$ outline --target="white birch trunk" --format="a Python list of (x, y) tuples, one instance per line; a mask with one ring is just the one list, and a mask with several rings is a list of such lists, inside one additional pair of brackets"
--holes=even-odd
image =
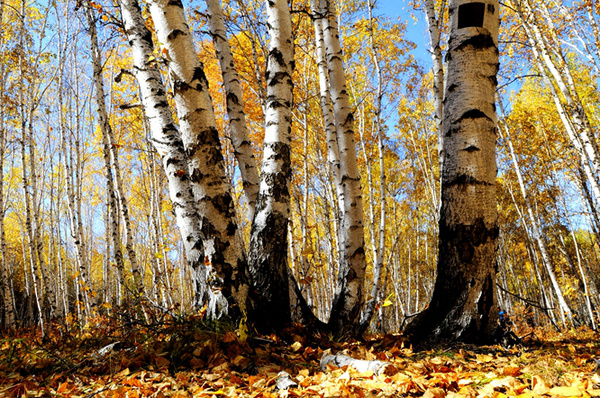
[(201, 225), (197, 204), (194, 198), (190, 182), (186, 155), (179, 131), (174, 121), (168, 102), (165, 88), (156, 61), (154, 62), (152, 36), (145, 24), (139, 3), (135, 0), (121, 0), (120, 7), (125, 29), (132, 50), (134, 66), (133, 73), (140, 88), (140, 94), (146, 116), (149, 123), (151, 135), (151, 143), (161, 158), (163, 167), (168, 183), (168, 190), (176, 220), (181, 236), (187, 262), (197, 272), (194, 286), (197, 296), (202, 297), (206, 296), (207, 275), (204, 263), (204, 247), (202, 238)]
[(333, 8), (332, 0), (321, 0), (321, 9), (327, 11), (327, 18), (323, 18), (323, 29), (329, 77), (330, 90), (333, 106), (340, 160), (340, 182), (344, 205), (340, 230), (340, 244), (342, 248), (343, 260), (339, 267), (337, 284), (329, 324), (333, 327), (340, 327), (355, 328), (360, 320), (360, 315), (364, 302), (364, 283), (366, 264), (366, 258), (364, 249), (363, 210), (360, 176), (358, 170), (356, 148), (354, 136), (354, 120), (347, 90), (344, 69), (342, 60), (343, 56), (340, 43), (336, 18)]
[(110, 144), (108, 136), (111, 129), (106, 108), (104, 88), (102, 73), (102, 64), (100, 51), (98, 46), (98, 42), (96, 28), (96, 23), (90, 3), (86, 2), (84, 6), (91, 46), (95, 94), (95, 100), (97, 108), (97, 115), (102, 137), (103, 154), (109, 204), (108, 214), (111, 220), (111, 236), (116, 266), (119, 274), (119, 292), (125, 287), (124, 270), (124, 260), (121, 245), (121, 240), (119, 223), (117, 194), (110, 159), (111, 155)]
[[(102, 57), (98, 43), (96, 24), (94, 13), (88, 2), (86, 6), (86, 16), (88, 24), (92, 50), (92, 59), (94, 71), (96, 94), (96, 100), (98, 107), (98, 117), (103, 137), (103, 146), (105, 161), (105, 165), (107, 169), (107, 179), (111, 204), (111, 210), (114, 206), (112, 217), (118, 217), (116, 212), (120, 213), (125, 234), (125, 247), (130, 263), (133, 279), (133, 292), (136, 299), (143, 295), (145, 290), (139, 265), (133, 243), (133, 236), (127, 201), (124, 193), (119, 160), (113, 131), (109, 119), (104, 98), (104, 92), (102, 62)], [(113, 234), (116, 230), (120, 234), (117, 228), (117, 218), (113, 222)], [(124, 263), (120, 272), (124, 275)], [(117, 251), (121, 252), (120, 246)]]
[[(159, 40), (163, 44), (168, 60), (170, 78), (174, 89), (174, 96), (180, 123), (181, 137), (188, 161), (187, 168), (177, 170), (188, 175), (193, 197), (198, 206), (205, 258), (201, 258), (195, 265), (196, 281), (195, 305), (199, 307), (209, 299), (212, 304), (209, 313), (216, 317), (228, 308), (216, 308), (223, 306), (222, 297), (228, 301), (230, 308), (240, 306), (234, 310), (245, 312), (248, 288), (245, 270), (245, 259), (237, 228), (232, 198), (230, 194), (217, 130), (205, 75), (196, 54), (181, 2), (164, 0), (150, 2), (150, 7)], [(151, 35), (147, 31), (140, 36), (139, 62), (138, 70), (148, 64)], [(139, 80), (141, 86), (161, 83), (155, 78), (143, 78)], [(174, 124), (162, 124), (163, 134), (173, 134)], [(159, 121), (150, 121), (157, 126), (151, 128), (157, 139)], [(222, 288), (221, 294), (214, 294), (209, 288), (209, 282), (213, 288)], [(138, 29), (144, 27), (140, 12), (136, 17), (141, 24)], [(150, 106), (146, 104), (146, 111), (150, 112)], [(204, 261), (212, 267), (204, 267)], [(162, 107), (162, 112), (166, 113), (166, 107)], [(151, 97), (149, 92), (143, 97)], [(129, 6), (131, 15), (134, 9)]]
[[(4, 121), (4, 107), (0, 107), (0, 249), (1, 253), (0, 258), (0, 273), (1, 282), (4, 318), (4, 328), (10, 330), (16, 328), (13, 291), (9, 283), (9, 274), (7, 257), (7, 246), (4, 221), (5, 207), (4, 172), (4, 162), (6, 150), (6, 141)], [(5, 87), (6, 69), (4, 63), (0, 63), (0, 92), (4, 92)], [(3, 17), (4, 15), (4, 2), (0, 2), (0, 31), (4, 23)], [(4, 36), (0, 34), (0, 51), (4, 51)]]
[[(548, 14), (544, 7), (535, 8), (532, 4), (526, 0), (517, 2), (517, 13), (524, 26), (535, 57), (542, 73), (546, 75), (545, 65), (564, 100), (564, 106), (558, 95), (554, 94), (554, 99), (570, 139), (579, 154), (589, 182), (595, 195), (595, 208), (597, 211), (600, 204), (600, 182), (598, 178), (600, 174), (600, 155), (596, 139), (590, 128), (590, 124), (573, 81), (569, 68), (561, 51), (560, 46), (552, 45), (541, 31), (537, 13)], [(550, 25), (549, 30), (553, 32), (554, 27)], [(556, 90), (550, 82), (551, 90)], [(556, 61), (550, 54), (555, 54)]]
[(243, 97), (238, 74), (234, 66), (234, 58), (228, 41), (220, 4), (220, 0), (206, 0), (207, 8), (209, 15), (210, 31), (221, 68), (226, 96), (226, 102), (231, 132), (231, 138), (234, 151), (239, 167), (249, 211), (248, 218), (252, 221), (259, 188), (259, 176), (251, 144), (248, 135), (245, 115), (243, 109)]
[(436, 283), (429, 307), (412, 321), (407, 331), (415, 341), (437, 342), (444, 339), (475, 342), (491, 341), (495, 336), (497, 328), (496, 296), (495, 292), (497, 239), (499, 231), (496, 203), (496, 177), (495, 144), (497, 136), (495, 105), (496, 76), (498, 71), (499, 4), (497, 0), (473, 3), (468, 0), (452, 0), (449, 5), (450, 21), (450, 36), (448, 46), (447, 80), (444, 99), (442, 191), (439, 225), (439, 254)]
[[(341, 183), (339, 153), (333, 109), (329, 88), (329, 79), (324, 40), (324, 21), (327, 17), (327, 10), (321, 8), (320, 0), (311, 0), (311, 9), (315, 34), (316, 55), (319, 79), (319, 84), (320, 104), (323, 117), (323, 122), (327, 144), (327, 149), (328, 169), (335, 188), (335, 195), (332, 195), (338, 200), (331, 200), (334, 213), (334, 224), (335, 240), (331, 248), (335, 247), (338, 267), (343, 261), (340, 236), (340, 227), (342, 211), (344, 208), (344, 196), (341, 190)], [(329, 267), (334, 267), (335, 263), (333, 261)]]
[(143, 279), (142, 271), (138, 262), (136, 253), (133, 246), (134, 242), (130, 216), (129, 215), (129, 207), (124, 193), (120, 167), (120, 163), (118, 158), (117, 147), (112, 129), (111, 127), (107, 132), (108, 146), (110, 153), (110, 163), (114, 172), (114, 181), (117, 197), (117, 201), (122, 219), (125, 233), (125, 246), (130, 263), (133, 279), (133, 287), (135, 298), (138, 299), (146, 294)]
[(425, 0), (424, 3), (426, 13), (430, 43), (430, 49), (433, 66), (433, 89), (435, 112), (434, 116), (438, 140), (439, 165), (443, 165), (443, 137), (442, 130), (443, 108), (444, 84), (444, 79), (443, 58), (441, 46), (441, 41), (440, 28), (443, 18), (445, 10), (446, 0), (442, 0), (440, 4), (440, 11), (436, 14), (435, 5), (435, 0)]
[[(70, 235), (75, 248), (75, 261), (77, 269), (77, 279), (81, 287), (82, 293), (78, 298), (82, 303), (84, 311), (83, 322), (91, 315), (91, 308), (90, 303), (93, 297), (91, 290), (91, 285), (87, 271), (87, 264), (85, 256), (85, 246), (81, 209), (81, 197), (78, 193), (77, 187), (82, 185), (79, 175), (81, 156), (79, 136), (75, 136), (75, 142), (67, 138), (66, 118), (64, 112), (66, 105), (64, 101), (64, 79), (65, 55), (67, 43), (63, 41), (62, 35), (63, 29), (69, 29), (60, 25), (62, 21), (58, 20), (58, 39), (62, 46), (58, 53), (59, 70), (58, 79), (59, 130), (61, 151), (63, 158), (63, 164), (65, 175), (65, 189), (67, 196), (67, 210), (69, 222)], [(78, 134), (80, 129), (75, 129), (74, 134)]]
[(292, 122), (291, 118), (292, 94), (292, 74), (294, 58), (291, 20), (286, 0), (266, 1), (269, 36), (269, 55), (267, 61), (266, 81), (267, 85), (267, 100), (265, 108), (265, 135), (263, 145), (263, 156), (259, 190), (254, 220), (252, 227), (249, 256), (249, 269), (252, 279), (252, 293), (253, 306), (252, 321), (258, 330), (266, 331), (280, 328), (291, 321), (288, 257), (288, 224), (290, 200), (289, 184), (291, 176), (290, 137)]
[(372, 172), (370, 162), (366, 162), (369, 172), (369, 194), (370, 198), (369, 205), (369, 209), (371, 229), (371, 244), (373, 252), (372, 256), (373, 260), (372, 271), (373, 276), (369, 299), (365, 305), (365, 309), (360, 322), (360, 330), (366, 330), (370, 324), (380, 293), (379, 288), (381, 276), (383, 268), (383, 259), (385, 248), (385, 231), (386, 209), (385, 182), (386, 180), (384, 158), (383, 129), (381, 118), (383, 94), (383, 87), (379, 57), (375, 43), (374, 20), (373, 13), (374, 3), (370, 0), (368, 2), (369, 28), (369, 39), (371, 56), (375, 71), (377, 86), (374, 108), (375, 107), (374, 123), (373, 127), (377, 138), (379, 170), (379, 185), (380, 207), (379, 221), (376, 226), (374, 189), (371, 177)]

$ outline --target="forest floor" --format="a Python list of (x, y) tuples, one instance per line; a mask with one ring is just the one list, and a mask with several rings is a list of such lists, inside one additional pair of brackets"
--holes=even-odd
[[(74, 321), (69, 325), (51, 325), (42, 340), (39, 330), (26, 330), (0, 337), (0, 397), (256, 397), (425, 397), (464, 396), (473, 397), (600, 396), (600, 377), (599, 373), (600, 343), (598, 334), (588, 330), (573, 330), (563, 333), (550, 332), (542, 328), (529, 331), (522, 344), (513, 347), (454, 345), (426, 351), (413, 351), (400, 335), (389, 334), (360, 341), (341, 341), (325, 336), (308, 339), (306, 331), (299, 327), (288, 330), (284, 337), (266, 336), (242, 342), (233, 330), (223, 325), (206, 325), (203, 321), (192, 318), (162, 320), (151, 325), (127, 324), (100, 317), (93, 326), (80, 330)], [(357, 371), (350, 367), (336, 368), (329, 365), (323, 370), (319, 364), (324, 352), (343, 353), (353, 358), (384, 361), (389, 364), (378, 374)], [(284, 390), (277, 388), (279, 371), (286, 371), (298, 385)]]

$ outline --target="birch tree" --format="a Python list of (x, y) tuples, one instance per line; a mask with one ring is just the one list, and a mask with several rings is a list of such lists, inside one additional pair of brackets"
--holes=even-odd
[[(208, 299), (214, 312), (227, 311), (227, 303), (219, 303), (223, 297), (228, 300), (231, 309), (245, 311), (248, 288), (246, 272), (246, 261), (235, 220), (235, 211), (225, 170), (222, 152), (211, 100), (208, 90), (208, 83), (201, 64), (198, 59), (182, 4), (178, 1), (155, 0), (149, 4), (159, 42), (163, 45), (169, 69), (169, 76), (174, 93), (174, 98), (179, 120), (182, 141), (188, 157), (188, 172), (194, 197), (199, 207), (199, 214), (201, 218), (201, 230), (204, 236), (205, 263), (210, 267), (210, 276), (206, 274), (202, 264), (196, 264), (196, 305), (199, 309)], [(222, 288), (221, 293), (215, 295), (209, 285), (217, 290)]]
[[(6, 151), (6, 135), (4, 122), (5, 118), (5, 108), (3, 105), (0, 109), (0, 252), (0, 275), (2, 291), (2, 296), (4, 320), (4, 327), (9, 330), (16, 328), (14, 305), (13, 289), (9, 285), (9, 273), (7, 257), (7, 248), (5, 228), (5, 211), (4, 166), (4, 162)], [(3, 60), (0, 60), (0, 94), (0, 101), (4, 102), (5, 83), (7, 75), (7, 69)], [(4, 0), (0, 4), (0, 27), (4, 32)], [(0, 35), (0, 54), (4, 51), (5, 47), (4, 35)]]
[(593, 132), (587, 115), (572, 75), (571, 68), (568, 63), (560, 42), (556, 36), (556, 31), (544, 2), (532, 3), (526, 0), (514, 2), (516, 12), (525, 30), (536, 63), (543, 77), (553, 92), (553, 98), (569, 139), (580, 157), (580, 163), (584, 171), (594, 197), (592, 204), (595, 213), (600, 213), (600, 153), (597, 140)]
[(248, 135), (245, 115), (243, 109), (243, 97), (238, 74), (235, 68), (233, 55), (228, 41), (220, 4), (220, 0), (206, 0), (207, 10), (209, 14), (210, 33), (213, 39), (223, 78), (228, 116), (231, 133), (231, 138), (234, 151), (239, 167), (249, 211), (248, 220), (253, 221), (255, 204), (259, 188), (259, 177), (255, 159), (252, 151), (252, 147)]
[[(125, 286), (125, 268), (120, 229), (118, 211), (119, 207), (112, 165), (111, 164), (111, 141), (109, 137), (112, 131), (106, 106), (101, 55), (97, 37), (96, 24), (96, 20), (93, 14), (92, 6), (88, 0), (84, 5), (84, 11), (88, 27), (89, 38), (90, 37), (96, 106), (98, 122), (102, 137), (102, 142), (104, 165), (104, 169), (107, 187), (108, 207), (107, 217), (110, 217), (110, 234), (112, 241), (113, 253), (118, 273), (119, 293)], [(125, 301), (130, 301), (127, 296)], [(117, 302), (120, 302), (120, 294)], [(125, 292), (128, 295), (127, 288)]]
[(253, 322), (259, 330), (279, 329), (291, 320), (288, 256), (288, 221), (290, 210), (290, 195), (289, 186), (291, 174), (290, 146), (292, 93), (292, 73), (294, 58), (292, 28), (287, 0), (266, 1), (269, 41), (266, 78), (267, 86), (267, 99), (265, 107), (265, 136), (263, 144), (263, 157), (261, 169), (260, 185), (254, 219), (252, 226), (249, 254), (249, 271), (252, 278)]
[(332, 0), (321, 0), (321, 13), (326, 13), (327, 18), (322, 18), (325, 49), (329, 78), (330, 95), (332, 99), (340, 163), (340, 189), (343, 205), (340, 224), (340, 245), (342, 254), (337, 277), (337, 284), (328, 325), (336, 329), (341, 327), (351, 329), (357, 328), (360, 321), (360, 313), (364, 304), (364, 283), (366, 264), (364, 245), (362, 192), (357, 163), (357, 158), (354, 134), (354, 119), (346, 86), (342, 52), (334, 7)]
[(498, 55), (499, 3), (494, 0), (473, 3), (463, 0), (454, 0), (449, 3), (450, 23), (450, 35), (448, 45), (447, 83), (445, 88), (443, 128), (443, 159), (441, 185), (441, 207), (439, 223), (439, 255), (436, 282), (429, 307), (413, 320), (406, 330), (415, 341), (437, 341), (445, 339), (475, 342), (490, 341), (497, 331), (497, 317), (495, 284), (498, 219), (496, 204), (496, 182), (495, 142), (497, 134), (495, 104), (496, 76), (499, 64)]
[(559, 310), (563, 325), (566, 326), (565, 317), (570, 325), (573, 321), (573, 316), (571, 311), (565, 300), (564, 296), (558, 282), (546, 244), (542, 235), (542, 229), (538, 220), (534, 213), (533, 207), (526, 189), (522, 174), (520, 170), (518, 161), (510, 134), (507, 127), (504, 123), (501, 127), (505, 131), (499, 130), (499, 134), (506, 142), (517, 178), (518, 183), (523, 197), (529, 221), (531, 226), (530, 230), (539, 249), (543, 264), (546, 269), (558, 302)]

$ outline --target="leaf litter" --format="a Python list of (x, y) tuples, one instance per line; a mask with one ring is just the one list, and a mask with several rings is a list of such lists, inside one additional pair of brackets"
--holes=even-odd
[(208, 324), (192, 317), (149, 326), (116, 324), (107, 319), (99, 319), (96, 324), (83, 328), (55, 325), (43, 341), (36, 330), (24, 330), (3, 336), (0, 342), (0, 397), (158, 397), (241, 397), (264, 398), (287, 397), (529, 397), (600, 397), (600, 345), (598, 333), (583, 328), (559, 334), (536, 329), (523, 344), (509, 348), (498, 345), (480, 346), (456, 344), (425, 351), (414, 351), (400, 333), (376, 336), (360, 341), (352, 340), (342, 341), (323, 335), (312, 336), (300, 326), (294, 326), (280, 336), (259, 336), (244, 342), (240, 340), (234, 330), (218, 324)]

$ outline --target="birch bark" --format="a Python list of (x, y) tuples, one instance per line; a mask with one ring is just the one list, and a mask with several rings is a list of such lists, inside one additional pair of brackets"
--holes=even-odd
[(62, 22), (58, 18), (58, 39), (61, 45), (58, 55), (59, 70), (58, 77), (58, 92), (60, 149), (62, 153), (65, 173), (65, 189), (67, 196), (67, 210), (69, 222), (70, 235), (75, 248), (75, 261), (78, 272), (77, 280), (82, 294), (77, 298), (81, 301), (83, 308), (83, 318), (87, 319), (91, 314), (91, 304), (92, 298), (91, 285), (87, 270), (86, 249), (81, 210), (81, 198), (78, 187), (82, 187), (83, 183), (80, 178), (81, 149), (79, 135), (79, 128), (75, 128), (73, 133), (74, 139), (67, 137), (67, 129), (65, 112), (66, 107), (64, 95), (64, 86), (67, 42), (63, 40), (63, 32), (69, 32), (68, 27), (61, 26)]
[[(0, 252), (0, 275), (1, 281), (4, 318), (4, 328), (10, 330), (16, 328), (13, 291), (9, 284), (9, 277), (8, 262), (6, 258), (8, 252), (7, 248), (4, 218), (5, 208), (4, 171), (4, 162), (6, 150), (6, 141), (4, 121), (4, 107), (0, 107)], [(6, 67), (4, 63), (0, 63), (0, 93), (4, 93), (6, 77)], [(4, 1), (0, 2), (0, 27), (4, 26)], [(4, 36), (0, 34), (0, 51), (4, 51)]]
[(288, 257), (288, 224), (290, 200), (289, 186), (291, 174), (290, 146), (292, 93), (292, 74), (294, 58), (291, 20), (287, 0), (268, 0), (266, 6), (268, 19), (269, 41), (266, 78), (267, 86), (267, 99), (265, 109), (265, 133), (259, 190), (254, 220), (251, 233), (249, 257), (249, 269), (252, 279), (252, 290), (253, 310), (251, 320), (259, 331), (277, 330), (291, 321)]
[(235, 154), (239, 167), (245, 194), (249, 209), (248, 218), (252, 221), (259, 188), (259, 176), (251, 144), (248, 135), (245, 115), (243, 109), (243, 97), (238, 74), (234, 66), (234, 58), (228, 41), (220, 4), (220, 0), (206, 0), (207, 8), (209, 15), (210, 31), (219, 61), (222, 73), (226, 97), (226, 102), (231, 132), (231, 138)]
[[(386, 209), (385, 180), (386, 180), (384, 159), (383, 130), (381, 117), (383, 94), (383, 85), (379, 60), (379, 55), (375, 43), (374, 19), (373, 14), (374, 2), (369, 0), (368, 4), (370, 52), (375, 71), (377, 86), (375, 100), (374, 130), (377, 138), (379, 171), (379, 185), (380, 207), (379, 222), (376, 226), (374, 190), (372, 182), (369, 182), (369, 197), (370, 195), (369, 211), (371, 228), (371, 244), (373, 252), (373, 265), (372, 271), (373, 277), (369, 299), (366, 304), (360, 322), (359, 330), (363, 331), (367, 329), (372, 319), (375, 307), (379, 299), (380, 294), (379, 289), (380, 281), (383, 268), (383, 259), (385, 248), (385, 231)], [(371, 167), (368, 163), (369, 175), (369, 179), (371, 179)]]
[(495, 104), (496, 75), (498, 71), (499, 4), (497, 0), (473, 3), (468, 0), (452, 0), (449, 5), (450, 23), (450, 36), (448, 46), (447, 81), (444, 98), (442, 192), (439, 226), (439, 253), (437, 278), (429, 307), (412, 321), (407, 330), (415, 342), (449, 340), (484, 342), (494, 338), (497, 328), (496, 291), (495, 287), (498, 220), (496, 205), (496, 179), (495, 143), (497, 134)]
[[(600, 155), (596, 138), (591, 130), (589, 121), (580, 99), (568, 66), (559, 45), (554, 45), (542, 31), (543, 24), (539, 19), (538, 13), (545, 17), (548, 22), (547, 11), (543, 5), (539, 6), (524, 0), (516, 3), (517, 13), (524, 27), (535, 58), (544, 77), (547, 81), (553, 93), (554, 100), (570, 140), (580, 156), (582, 165), (586, 173), (587, 179), (595, 196), (594, 209), (598, 212), (600, 204), (600, 182), (597, 178), (600, 174)], [(562, 101), (549, 78), (552, 78), (562, 96)], [(547, 26), (551, 35), (554, 31), (554, 26)]]
[[(208, 267), (209, 276), (201, 263), (195, 270), (197, 274), (195, 303), (198, 308), (209, 299), (209, 312), (216, 317), (228, 309), (222, 299), (228, 300), (230, 310), (237, 312), (246, 310), (248, 288), (246, 270), (246, 262), (235, 219), (234, 204), (230, 193), (211, 101), (208, 91), (208, 84), (201, 64), (198, 60), (181, 1), (157, 0), (150, 2), (150, 9), (155, 26), (158, 39), (163, 44), (169, 68), (169, 75), (174, 91), (174, 97), (180, 124), (181, 137), (188, 157), (188, 167), (189, 179), (194, 197), (198, 205), (201, 224), (201, 231), (204, 237), (205, 262)], [(208, 289), (208, 282), (215, 291)]]
[(442, 0), (440, 4), (440, 11), (436, 14), (435, 5), (435, 0), (424, 0), (430, 41), (430, 48), (433, 65), (433, 89), (435, 109), (435, 123), (437, 128), (439, 161), (440, 165), (443, 163), (443, 138), (442, 131), (443, 109), (444, 85), (444, 78), (443, 59), (441, 45), (441, 36), (440, 29), (445, 10), (446, 0)]
[[(115, 206), (113, 212), (120, 212), (125, 234), (125, 247), (130, 264), (133, 277), (133, 292), (136, 299), (145, 294), (145, 289), (140, 268), (135, 250), (133, 246), (133, 234), (127, 201), (124, 192), (119, 160), (117, 150), (118, 145), (115, 141), (114, 133), (112, 129), (104, 100), (104, 95), (102, 63), (102, 58), (98, 42), (96, 23), (92, 8), (88, 2), (86, 6), (86, 16), (90, 30), (90, 35), (92, 51), (92, 60), (94, 67), (95, 84), (100, 126), (102, 131), (105, 161), (107, 169), (112, 170), (107, 175), (108, 186), (113, 188), (109, 192), (111, 207)], [(116, 228), (116, 218), (113, 222), (113, 228)]]
[[(110, 142), (108, 136), (111, 129), (106, 108), (102, 69), (102, 64), (96, 29), (96, 23), (90, 3), (86, 1), (84, 10), (88, 27), (89, 38), (90, 37), (95, 93), (95, 100), (97, 108), (97, 115), (102, 137), (103, 154), (107, 187), (107, 192), (109, 203), (108, 208), (109, 216), (111, 220), (111, 236), (115, 261), (119, 276), (119, 292), (125, 287), (125, 270), (124, 261), (121, 244), (121, 238), (118, 211), (119, 207), (111, 162), (111, 157)], [(128, 293), (127, 288), (124, 292)]]
[(340, 160), (340, 189), (343, 199), (343, 209), (340, 230), (340, 244), (342, 248), (343, 258), (338, 271), (337, 282), (329, 323), (332, 328), (356, 328), (360, 320), (360, 315), (364, 302), (364, 283), (366, 263), (366, 258), (364, 249), (363, 210), (360, 176), (358, 170), (356, 148), (354, 136), (354, 119), (346, 86), (338, 28), (332, 0), (321, 0), (321, 10), (327, 12), (327, 18), (322, 19), (329, 78), (330, 90), (333, 106)]

